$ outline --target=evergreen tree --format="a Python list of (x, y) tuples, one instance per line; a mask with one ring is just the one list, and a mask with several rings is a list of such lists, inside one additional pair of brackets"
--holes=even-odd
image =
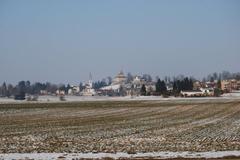
[(16, 91), (14, 97), (14, 99), (19, 100), (24, 100), (25, 98), (26, 90), (26, 86), (25, 81), (20, 81), (16, 87)]
[(26, 81), (25, 83), (26, 91), (25, 92), (29, 94), (31, 94), (31, 85), (30, 81)]
[(84, 87), (82, 82), (80, 82), (79, 87), (80, 92), (83, 91)]
[(156, 93), (159, 94), (161, 94), (161, 81), (162, 80), (158, 79), (156, 85), (155, 84), (156, 89)]
[(163, 94), (165, 94), (167, 90), (166, 86), (165, 81), (161, 81), (161, 89), (160, 93)]
[(182, 89), (182, 81), (178, 80), (177, 79), (176, 85), (177, 83), (177, 94), (178, 92), (179, 94)]
[(12, 95), (14, 95), (13, 90), (14, 92), (14, 87), (10, 84), (8, 84), (7, 91), (7, 95), (5, 96), (10, 97)]
[(221, 94), (221, 90), (219, 88), (215, 88), (214, 91), (214, 95), (215, 97), (219, 97)]
[(193, 90), (193, 80), (191, 78), (189, 82), (190, 83), (189, 86), (189, 90)]
[(179, 93), (183, 90), (193, 90), (193, 81), (190, 77), (190, 79), (187, 77), (186, 77), (182, 80), (178, 80), (173, 82), (173, 91), (175, 94)]
[(185, 79), (184, 77), (183, 90), (189, 90), (189, 80), (187, 76)]
[(4, 82), (1, 88), (1, 96), (6, 97), (7, 95), (7, 87), (5, 82)]
[(105, 86), (107, 86), (107, 84), (105, 80), (101, 80), (103, 81), (98, 81), (93, 83), (93, 88), (95, 89), (99, 89)]
[(141, 95), (146, 96), (146, 88), (144, 84), (143, 84), (141, 88), (141, 92), (140, 90), (141, 94)]
[(22, 94), (24, 93), (25, 95), (26, 91), (26, 86), (25, 81), (20, 81), (17, 86), (18, 92)]
[(173, 83), (173, 92), (176, 93), (177, 93), (178, 88), (177, 87), (177, 82), (175, 80)]
[(218, 79), (217, 86), (217, 88), (221, 89), (221, 79)]
[(164, 79), (162, 82), (159, 78), (156, 84), (156, 93), (160, 95), (161, 95), (167, 92), (167, 90), (166, 85)]

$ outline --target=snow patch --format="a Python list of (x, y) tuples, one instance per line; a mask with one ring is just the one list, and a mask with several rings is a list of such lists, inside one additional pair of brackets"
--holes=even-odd
[(115, 153), (18, 153), (0, 154), (0, 159), (8, 160), (17, 159), (15, 160), (22, 159), (30, 159), (41, 160), (43, 159), (48, 160), (57, 159), (61, 157), (67, 160), (71, 160), (75, 158), (91, 158), (89, 159), (104, 158), (109, 157), (114, 159), (123, 158), (139, 158), (156, 157), (165, 159), (166, 158), (175, 158), (179, 157), (188, 158), (220, 158), (228, 156), (234, 156), (239, 157), (240, 155), (240, 151), (215, 151), (217, 152), (211, 151), (213, 152), (156, 152), (142, 153), (130, 154), (121, 152)]
[[(132, 96), (119, 97), (99, 96), (65, 96), (66, 101), (63, 102), (73, 102), (92, 101), (140, 101), (144, 100), (151, 101), (180, 101), (199, 100), (203, 101), (214, 100), (221, 100), (219, 99), (228, 100), (239, 100), (240, 98), (240, 91), (235, 91), (232, 93), (223, 94), (221, 97), (190, 97), (186, 98), (182, 97), (174, 97), (164, 98), (160, 96), (138, 96), (130, 97)], [(0, 104), (13, 103), (57, 103), (61, 102), (58, 96), (39, 96), (38, 99), (38, 101), (34, 102), (23, 100), (24, 101), (17, 100), (12, 99), (14, 98), (0, 98)]]

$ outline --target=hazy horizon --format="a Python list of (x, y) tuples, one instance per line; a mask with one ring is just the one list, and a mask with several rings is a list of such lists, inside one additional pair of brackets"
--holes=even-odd
[(10, 0), (0, 0), (0, 83), (5, 82), (16, 84), (19, 80), (29, 80), (33, 82), (70, 83), (75, 84), (88, 80), (90, 71), (93, 76), (93, 80), (100, 80), (108, 76), (114, 76), (122, 69), (126, 75), (128, 72), (141, 75), (145, 73), (155, 76), (172, 76), (181, 74), (201, 78), (209, 73), (226, 71), (233, 72), (240, 72), (240, 1), (234, 0), (216, 0), (210, 1), (204, 0), (192, 1), (188, 0), (178, 1), (160, 1), (154, 0), (148, 1), (140, 0), (126, 1), (112, 1), (108, 0), (100, 1), (74, 1), (54, 0), (50, 1)]

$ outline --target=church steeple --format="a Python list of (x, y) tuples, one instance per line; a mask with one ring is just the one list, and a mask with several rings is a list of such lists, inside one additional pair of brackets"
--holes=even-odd
[(92, 79), (92, 75), (90, 71), (89, 76), (89, 85), (91, 89), (92, 87), (92, 82), (93, 84)]

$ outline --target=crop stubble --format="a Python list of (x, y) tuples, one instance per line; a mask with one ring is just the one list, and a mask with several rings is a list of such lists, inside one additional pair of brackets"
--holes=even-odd
[(52, 103), (40, 104), (36, 103), (22, 104), (0, 104), (0, 153), (13, 153), (17, 152), (21, 153), (38, 152), (101, 152), (125, 152), (129, 153), (144, 152), (171, 151), (211, 151), (240, 150), (240, 101), (234, 100), (217, 102), (219, 101), (199, 103), (201, 102), (163, 102), (159, 101), (109, 102), (92, 102), (70, 103)]

